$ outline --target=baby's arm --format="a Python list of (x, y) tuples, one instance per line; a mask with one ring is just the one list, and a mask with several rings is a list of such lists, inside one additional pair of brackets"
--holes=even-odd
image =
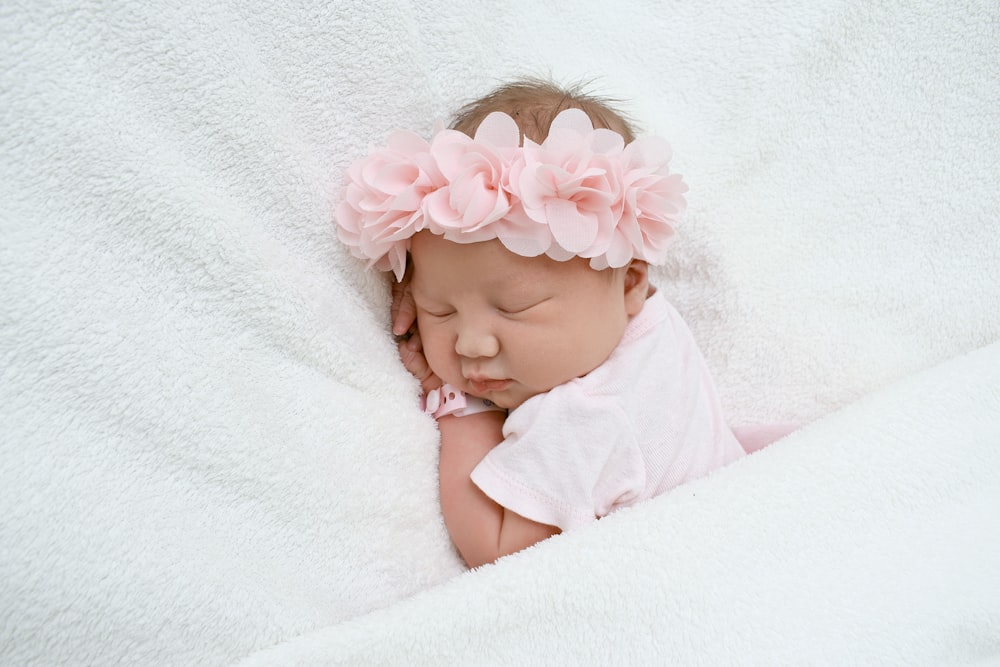
[[(470, 479), (471, 472), (490, 451), (503, 440), (502, 429), (506, 414), (498, 411), (487, 411), (462, 417), (448, 415), (438, 419), (441, 444), (439, 467), (440, 501), (445, 522), (452, 540), (468, 565), (474, 567), (494, 561), (501, 556), (517, 552), (560, 531), (555, 527), (531, 521), (500, 506), (482, 492)], [(414, 333), (409, 340), (400, 343), (400, 356), (407, 369), (420, 380), (425, 392), (440, 386), (441, 382), (428, 366), (420, 348), (419, 333)]]
[(438, 420), (441, 437), (441, 447), (439, 468), (441, 505), (446, 525), (452, 539), (466, 563), (473, 567), (492, 562), (501, 557), (524, 549), (559, 532), (558, 528), (529, 520), (500, 506), (482, 492), (471, 480), (470, 474), (479, 463), (502, 439), (503, 412), (489, 411), (464, 417), (446, 416)]
[[(497, 411), (488, 411), (463, 417), (445, 416), (438, 420), (441, 442), (439, 467), (440, 500), (446, 525), (452, 540), (468, 565), (473, 568), (494, 561), (500, 557), (526, 548), (559, 532), (558, 528), (529, 520), (500, 506), (482, 492), (470, 479), (471, 472), (490, 451), (503, 440), (502, 428), (506, 415)], [(402, 282), (393, 286), (392, 321), (394, 335), (411, 334), (399, 343), (399, 353), (404, 366), (419, 380), (425, 393), (441, 386), (442, 382), (430, 368), (423, 353), (419, 332), (414, 329), (415, 312), (407, 276)]]

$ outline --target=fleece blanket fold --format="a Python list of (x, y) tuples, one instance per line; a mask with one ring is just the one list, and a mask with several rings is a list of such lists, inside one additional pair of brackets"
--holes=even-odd
[[(365, 2), (79, 3), (46, 0), (0, 7), (0, 663), (17, 665), (619, 663), (736, 664), (968, 664), (1000, 658), (1000, 192), (996, 187), (1000, 157), (1000, 10), (994, 2), (697, 4), (565, 2)], [(550, 75), (559, 81), (593, 80), (593, 90), (619, 99), (644, 130), (667, 136), (691, 190), (689, 212), (668, 262), (652, 278), (692, 325), (734, 426), (802, 422), (801, 430), (706, 479), (473, 572), (466, 572), (451, 546), (438, 509), (435, 424), (419, 411), (416, 384), (398, 362), (388, 326), (388, 285), (339, 246), (331, 225), (344, 167), (397, 126), (423, 132), (495, 83), (521, 74)]]
[[(394, 664), (704, 664), (963, 664), (996, 655), (1000, 647), (996, 611), (1000, 587), (999, 454), (1000, 342), (907, 379), (859, 401), (719, 473), (582, 530), (561, 535), (526, 551), (386, 609), (300, 637), (251, 657), (240, 665)], [(914, 440), (930, 437), (938, 446), (913, 448)], [(798, 474), (764, 476), (761, 472), (777, 468)], [(878, 504), (879, 513), (858, 512), (867, 503)], [(956, 566), (981, 574), (970, 578)]]

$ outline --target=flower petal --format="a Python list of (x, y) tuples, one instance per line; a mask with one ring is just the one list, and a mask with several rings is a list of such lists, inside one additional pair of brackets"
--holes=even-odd
[(596, 216), (591, 213), (581, 213), (573, 202), (559, 199), (549, 199), (544, 206), (546, 220), (552, 232), (553, 239), (563, 248), (572, 253), (578, 253), (590, 247), (597, 233), (598, 225)]
[(567, 129), (580, 134), (587, 134), (593, 131), (593, 125), (589, 117), (582, 109), (574, 108), (570, 108), (562, 111), (554, 118), (550, 126), (549, 132), (550, 136), (554, 130), (562, 130)]
[(520, 130), (512, 117), (503, 112), (491, 112), (480, 124), (475, 133), (474, 138), (476, 142), (484, 142), (497, 147), (518, 147), (520, 143)]

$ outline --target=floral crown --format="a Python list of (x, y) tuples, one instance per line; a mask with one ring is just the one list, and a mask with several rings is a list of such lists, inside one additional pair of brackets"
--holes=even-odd
[(455, 243), (470, 243), (498, 239), (510, 251), (528, 258), (544, 254), (561, 262), (576, 256), (589, 259), (592, 269), (626, 266), (632, 258), (660, 264), (686, 201), (682, 194), (688, 190), (680, 175), (669, 173), (670, 145), (660, 137), (644, 137), (625, 145), (622, 135), (607, 129), (594, 129), (589, 117), (580, 109), (567, 109), (555, 116), (546, 139), (540, 145), (526, 138), (521, 148), (519, 127), (509, 115), (494, 111), (483, 120), (472, 139), (457, 130), (438, 130), (430, 142), (407, 130), (393, 132), (385, 148), (376, 149), (349, 167), (343, 198), (337, 210), (338, 234), (354, 255), (402, 280), (411, 236), (424, 229)]

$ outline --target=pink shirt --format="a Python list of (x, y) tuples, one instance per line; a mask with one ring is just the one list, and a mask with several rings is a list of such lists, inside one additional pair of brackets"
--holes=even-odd
[(508, 416), (503, 429), (505, 439), (486, 456), (472, 472), (472, 481), (497, 503), (533, 521), (570, 529), (657, 495), (738, 459), (745, 453), (724, 420), (713, 382), (691, 333), (679, 314), (659, 293), (647, 299), (642, 311), (629, 322), (622, 339), (607, 361), (592, 372), (525, 401)]

